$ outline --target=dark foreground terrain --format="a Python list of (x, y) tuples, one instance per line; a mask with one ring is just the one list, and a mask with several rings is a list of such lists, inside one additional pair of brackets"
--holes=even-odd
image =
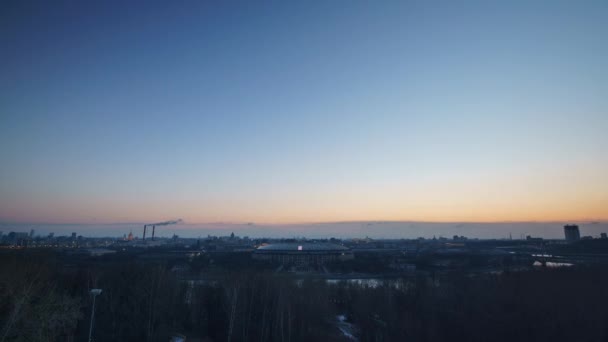
[[(136, 258), (128, 255), (96, 258), (69, 257), (53, 251), (20, 250), (1, 252), (0, 257), (0, 341), (86, 341), (88, 337), (91, 306), (90, 288), (102, 288), (103, 292), (97, 299), (93, 341), (167, 341), (176, 333), (187, 335), (187, 341), (324, 341), (328, 340), (399, 341), (608, 341), (608, 268), (603, 266), (507, 271), (480, 274), (457, 270), (438, 272), (421, 272), (378, 282), (331, 281), (273, 273), (272, 268), (242, 267), (224, 272), (213, 280), (186, 280), (172, 261)], [(196, 268), (209, 260), (190, 259), (190, 266)]]

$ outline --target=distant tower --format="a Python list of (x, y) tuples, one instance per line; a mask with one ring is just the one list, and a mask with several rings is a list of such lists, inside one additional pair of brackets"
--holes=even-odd
[(571, 242), (577, 241), (580, 240), (580, 234), (579, 227), (576, 225), (565, 225), (564, 228), (564, 232), (566, 241)]
[(35, 233), (35, 230), (33, 229), (31, 229), (29, 236), (31, 238), (33, 238)]
[(133, 240), (133, 236), (132, 231), (131, 231), (128, 236), (127, 239), (128, 241), (132, 241)]

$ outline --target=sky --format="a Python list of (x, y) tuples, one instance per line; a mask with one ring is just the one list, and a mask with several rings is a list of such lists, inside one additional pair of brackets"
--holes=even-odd
[(95, 224), (150, 222), (179, 218), (190, 224), (223, 223), (283, 225), (322, 222), (367, 221), (482, 222), (608, 221), (608, 3), (604, 1), (309, 1), (245, 2), (227, 1), (8, 1), (0, 3), (0, 223)]

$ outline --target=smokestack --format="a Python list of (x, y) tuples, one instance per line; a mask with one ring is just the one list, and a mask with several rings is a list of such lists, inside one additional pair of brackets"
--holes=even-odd
[(180, 219), (176, 219), (178, 220), (172, 220), (168, 221), (160, 222), (144, 225), (144, 232), (143, 239), (145, 240), (146, 231), (146, 227), (148, 226), (152, 226), (153, 228), (152, 236), (152, 240), (154, 240), (155, 232), (155, 225), (164, 226), (170, 225), (177, 224), (184, 222)]

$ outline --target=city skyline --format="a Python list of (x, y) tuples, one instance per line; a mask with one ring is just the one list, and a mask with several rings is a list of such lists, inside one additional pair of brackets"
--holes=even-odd
[(192, 3), (187, 6), (168, 3), (39, 2), (8, 2), (2, 4), (0, 102), (0, 222), (40, 224), (150, 222), (179, 218), (191, 224), (226, 222), (274, 225), (352, 221), (489, 222), (571, 222), (608, 221), (608, 43), (608, 4), (600, 1), (554, 1), (497, 3), (471, 2), (431, 4), (400, 1), (381, 3)]
[[(227, 236), (232, 233), (253, 238), (290, 238), (325, 239), (330, 238), (353, 239), (362, 238), (385, 239), (450, 238), (455, 235), (467, 237), (471, 239), (507, 239), (520, 240), (530, 236), (537, 238), (554, 239), (564, 239), (563, 225), (575, 223), (581, 228), (581, 236), (599, 237), (608, 230), (608, 221), (594, 222), (526, 222), (478, 223), (446, 222), (442, 223), (416, 222), (409, 222), (345, 222), (271, 225), (247, 223), (219, 223), (193, 224), (185, 223), (169, 226), (156, 227), (156, 236), (166, 238), (175, 235), (186, 238), (203, 238), (207, 236)], [(143, 223), (99, 224), (0, 224), (0, 232), (7, 234), (12, 231), (29, 233), (33, 228), (37, 236), (43, 237), (51, 233), (65, 236), (74, 232), (85, 237), (119, 237), (131, 233), (140, 240), (143, 236)], [(148, 238), (152, 228), (148, 227)]]

